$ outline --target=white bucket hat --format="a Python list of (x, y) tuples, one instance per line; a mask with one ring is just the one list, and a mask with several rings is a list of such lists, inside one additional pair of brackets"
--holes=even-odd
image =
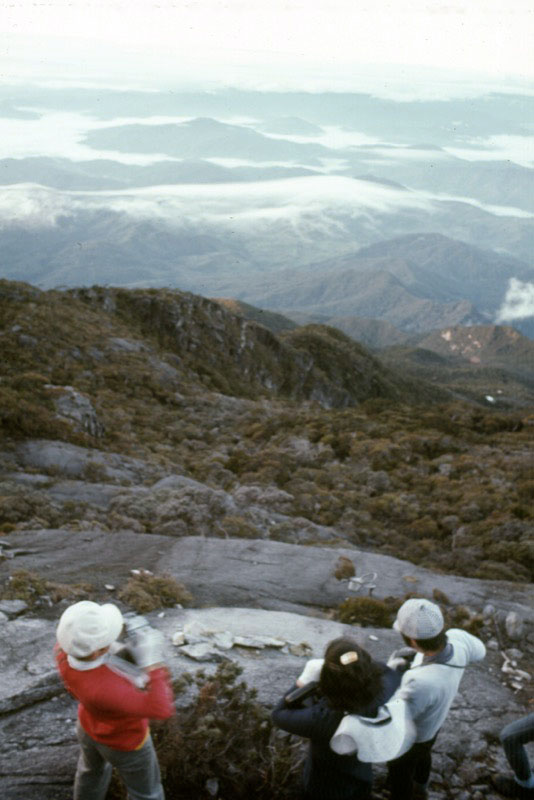
[(406, 701), (401, 697), (395, 697), (379, 708), (377, 716), (373, 718), (363, 717), (353, 714), (344, 716), (330, 741), (330, 748), (339, 755), (345, 755), (357, 753), (358, 759), (363, 762), (378, 763), (384, 762), (397, 758), (406, 753), (415, 741), (415, 727), (409, 713)]
[(58, 642), (62, 650), (69, 655), (80, 658), (85, 657), (98, 650), (111, 644), (119, 637), (124, 623), (122, 614), (118, 607), (111, 603), (100, 605), (91, 601), (80, 601), (66, 609), (60, 619), (56, 633)]
[(403, 605), (399, 608), (395, 622), (392, 627), (409, 638), (418, 639), (429, 639), (438, 635), (444, 629), (444, 620), (443, 615), (439, 606), (424, 598), (411, 598), (403, 603)]

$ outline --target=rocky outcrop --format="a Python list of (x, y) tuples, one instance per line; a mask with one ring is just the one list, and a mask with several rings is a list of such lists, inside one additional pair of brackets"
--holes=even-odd
[(381, 365), (367, 350), (336, 330), (323, 327), (312, 326), (301, 335), (297, 332), (281, 338), (262, 325), (231, 313), (218, 303), (187, 292), (167, 291), (108, 289), (94, 287), (71, 292), (79, 299), (97, 308), (106, 308), (126, 319), (146, 337), (159, 342), (178, 356), (182, 370), (201, 367), (202, 374), (209, 376), (212, 385), (227, 394), (246, 396), (260, 394), (312, 401), (325, 408), (343, 408), (353, 406), (370, 397), (411, 397), (414, 401), (422, 390), (432, 393), (431, 387), (416, 387), (392, 371), (383, 369)]
[[(10, 471), (6, 471), (4, 487), (18, 497), (23, 492), (28, 510), (25, 521), (18, 526), (30, 529), (48, 519), (53, 527), (56, 519), (66, 526), (84, 529), (99, 527), (106, 530), (130, 530), (142, 533), (149, 532), (176, 537), (195, 535), (223, 537), (241, 535), (247, 538), (273, 538), (294, 543), (343, 542), (345, 538), (332, 527), (319, 525), (292, 514), (293, 496), (273, 486), (238, 485), (230, 491), (216, 488), (182, 474), (165, 474), (165, 470), (142, 460), (61, 442), (44, 440), (28, 440), (16, 447)], [(77, 521), (74, 526), (67, 523), (69, 516)], [(27, 473), (24, 469), (41, 471)]]
[(95, 409), (89, 397), (81, 393), (71, 386), (60, 386), (48, 385), (44, 388), (48, 389), (53, 398), (58, 417), (65, 420), (71, 424), (75, 430), (87, 434), (96, 439), (100, 438), (104, 432), (104, 427), (99, 420)]
[(18, 462), (26, 469), (49, 471), (56, 475), (61, 475), (71, 478), (85, 478), (90, 480), (92, 476), (97, 475), (103, 479), (114, 482), (139, 483), (151, 475), (155, 477), (159, 474), (154, 466), (143, 461), (114, 453), (105, 453), (97, 449), (82, 447), (64, 442), (38, 439), (27, 440), (16, 447), (16, 455)]

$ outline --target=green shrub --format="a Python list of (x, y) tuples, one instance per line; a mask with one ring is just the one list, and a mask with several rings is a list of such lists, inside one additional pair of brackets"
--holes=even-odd
[[(248, 688), (244, 682), (236, 682), (242, 668), (230, 661), (224, 661), (210, 677), (200, 670), (194, 678), (196, 693), (191, 703), (175, 717), (153, 728), (153, 736), (162, 774), (162, 779), (167, 800), (207, 800), (212, 797), (225, 798), (233, 800), (293, 800), (299, 796), (298, 789), (302, 744), (274, 729), (268, 712), (256, 699), (256, 690)], [(126, 797), (116, 782), (111, 788), (110, 800)], [(182, 683), (191, 682), (191, 676), (182, 676)]]
[(24, 601), (31, 607), (38, 605), (44, 595), (49, 598), (52, 602), (56, 603), (64, 599), (75, 601), (88, 598), (94, 590), (90, 583), (81, 583), (69, 585), (46, 580), (34, 572), (21, 569), (13, 572), (8, 579), (1, 594), (2, 599), (19, 599)]
[[(71, 426), (64, 421), (57, 418), (54, 411), (46, 406), (44, 400), (40, 403), (37, 397), (36, 401), (27, 399), (19, 393), (7, 387), (0, 387), (0, 434), (15, 438), (46, 438), (69, 439), (75, 440)], [(78, 434), (77, 440), (80, 442), (84, 441), (83, 436)]]
[(221, 520), (220, 526), (226, 535), (232, 538), (243, 538), (254, 539), (261, 538), (259, 532), (254, 525), (241, 516), (228, 515)]
[(369, 597), (352, 597), (344, 601), (339, 605), (337, 613), (337, 619), (341, 622), (348, 624), (358, 624), (363, 626), (391, 628), (393, 620), (393, 608), (384, 601)]
[(484, 623), (483, 615), (473, 612), (464, 606), (458, 605), (450, 609), (445, 616), (447, 627), (451, 627), (460, 628), (472, 634), (478, 634)]
[(185, 605), (192, 605), (193, 597), (183, 584), (177, 581), (171, 576), (166, 574), (159, 576), (144, 571), (131, 577), (117, 595), (118, 599), (132, 607), (141, 614), (163, 607), (172, 607), (178, 604)]
[(341, 580), (348, 579), (354, 576), (356, 572), (354, 565), (351, 559), (345, 556), (340, 556), (337, 562), (335, 567), (334, 576), (337, 580)]
[(40, 576), (33, 572), (21, 569), (13, 572), (9, 577), (2, 593), (2, 597), (6, 599), (17, 599), (22, 600), (31, 605), (35, 604), (40, 596), (46, 594), (46, 583)]

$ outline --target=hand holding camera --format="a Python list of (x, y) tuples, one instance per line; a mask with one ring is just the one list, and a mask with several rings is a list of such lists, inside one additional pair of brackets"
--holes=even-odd
[(151, 627), (148, 621), (145, 617), (133, 614), (125, 614), (124, 619), (126, 630), (126, 646), (138, 666), (144, 669), (163, 663), (164, 659), (164, 638), (161, 632)]

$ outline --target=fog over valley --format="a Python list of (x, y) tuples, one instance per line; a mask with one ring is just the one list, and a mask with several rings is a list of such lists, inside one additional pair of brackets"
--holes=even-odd
[[(443, 69), (367, 67), (352, 72), (352, 83), (333, 78), (327, 89), (318, 74), (313, 92), (303, 64), (284, 85), (281, 61), (277, 90), (239, 78), (224, 86), (223, 67), (214, 82), (202, 82), (200, 66), (187, 80), (160, 76), (152, 86), (107, 77), (85, 83), (61, 74), (53, 80), (6, 82), (0, 89), (0, 272), (4, 278), (24, 280), (46, 289), (101, 284), (131, 287), (168, 287), (237, 300), (293, 316), (301, 322), (317, 317), (347, 327), (346, 319), (366, 316), (410, 332), (451, 324), (512, 323), (528, 334), (532, 324), (534, 176), (534, 96), (521, 81)], [(379, 259), (367, 256), (367, 248), (383, 243), (385, 250)], [(323, 272), (328, 291), (316, 281)]]

